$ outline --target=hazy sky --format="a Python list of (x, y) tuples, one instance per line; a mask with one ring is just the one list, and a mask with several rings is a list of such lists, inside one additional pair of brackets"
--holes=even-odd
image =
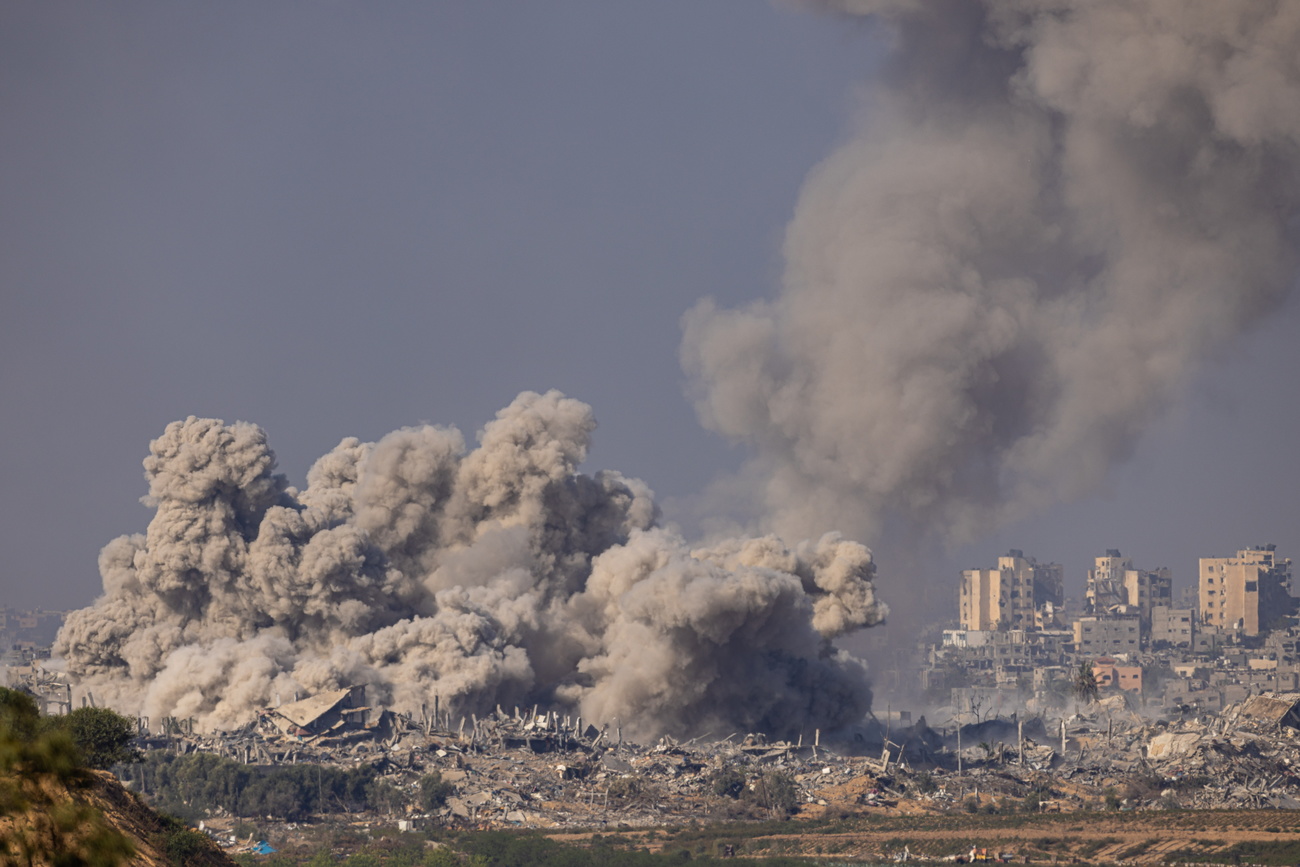
[[(748, 0), (512, 3), (9, 3), (0, 6), (0, 537), (0, 604), (80, 608), (97, 596), (96, 551), (113, 536), (145, 529), (141, 459), (168, 422), (194, 414), (261, 424), (291, 481), (301, 485), (309, 464), (347, 435), (369, 439), (418, 421), (457, 425), (470, 436), (521, 390), (557, 388), (592, 405), (600, 422), (589, 468), (611, 467), (649, 482), (674, 520), (713, 476), (735, 468), (744, 455), (701, 428), (682, 389), (680, 316), (706, 294), (729, 306), (775, 294), (781, 274), (781, 240), (804, 178), (863, 117), (858, 85), (872, 74), (881, 52), (868, 27)], [(987, 565), (1008, 546), (1066, 565), (1067, 585), (1076, 591), (1092, 556), (1117, 547), (1143, 567), (1170, 566), (1179, 585), (1190, 582), (1197, 558), (1273, 541), (1285, 557), (1300, 553), (1296, 447), (1300, 310), (1294, 302), (1198, 379), (1100, 495), (1055, 508), (952, 553), (914, 552), (904, 543), (874, 539), (885, 598), (908, 594), (910, 569), (951, 576), (953, 591), (934, 604), (954, 610), (956, 569)]]

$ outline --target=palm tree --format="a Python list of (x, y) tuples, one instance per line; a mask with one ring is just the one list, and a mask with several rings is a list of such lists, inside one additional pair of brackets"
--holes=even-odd
[(1072, 686), (1072, 690), (1076, 698), (1085, 703), (1091, 703), (1097, 700), (1099, 692), (1099, 688), (1092, 664), (1089, 660), (1085, 659), (1080, 662)]

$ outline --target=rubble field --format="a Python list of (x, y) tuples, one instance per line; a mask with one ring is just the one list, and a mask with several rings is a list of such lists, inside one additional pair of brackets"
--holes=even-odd
[[(268, 709), (238, 732), (196, 733), (187, 721), (163, 720), (152, 735), (143, 719), (140, 746), (179, 754), (210, 753), (250, 765), (308, 764), (342, 768), (370, 767), (408, 799), (391, 813), (348, 817), (367, 825), (388, 822), (412, 830), (531, 829), (550, 834), (612, 833), (794, 818), (805, 821), (806, 832), (757, 835), (745, 845), (816, 854), (795, 841), (811, 837), (827, 856), (832, 846), (856, 857), (884, 857), (903, 852), (931, 857), (954, 856), (965, 844), (1002, 847), (1032, 860), (1300, 863), (1300, 694), (1266, 694), (1249, 697), (1217, 714), (1151, 722), (1110, 698), (1056, 718), (992, 719), (941, 732), (920, 721), (906, 728), (866, 727), (831, 744), (814, 731), (811, 737), (769, 742), (763, 735), (740, 733), (642, 745), (625, 741), (617, 724), (598, 727), (554, 712), (517, 708), (454, 720), (437, 706), (414, 717), (363, 706), (364, 690), (353, 687)], [(446, 798), (432, 811), (418, 808), (420, 780), (435, 771), (448, 786)], [(1251, 846), (1263, 846), (1285, 861), (1253, 861)], [(235, 816), (210, 815), (209, 828), (233, 825)], [(841, 826), (834, 835), (817, 830), (828, 823)]]

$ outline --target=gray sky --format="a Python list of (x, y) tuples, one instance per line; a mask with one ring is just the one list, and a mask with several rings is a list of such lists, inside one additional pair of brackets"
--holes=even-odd
[[(97, 595), (96, 551), (113, 536), (145, 529), (141, 459), (167, 422), (193, 414), (261, 424), (291, 481), (302, 485), (307, 467), (345, 435), (370, 439), (420, 420), (460, 426), (469, 436), (521, 390), (556, 388), (593, 405), (601, 425), (589, 464), (646, 479), (676, 516), (713, 476), (735, 468), (743, 455), (700, 427), (682, 389), (679, 317), (705, 294), (731, 306), (775, 293), (781, 270), (780, 242), (804, 177), (852, 127), (858, 84), (871, 74), (880, 49), (863, 26), (746, 0), (634, 3), (36, 3), (0, 6), (0, 486), (0, 604), (79, 608)], [(1197, 379), (1187, 398), (1146, 437), (1103, 494), (1055, 508), (948, 554), (915, 551), (907, 540), (861, 540), (876, 548), (885, 598), (908, 594), (910, 569), (950, 576), (961, 567), (986, 566), (1007, 546), (1065, 564), (1072, 589), (1095, 554), (1116, 546), (1143, 567), (1170, 566), (1179, 585), (1191, 580), (1196, 559), (1271, 540), (1286, 557), (1300, 553), (1296, 447), (1300, 311), (1294, 303)]]

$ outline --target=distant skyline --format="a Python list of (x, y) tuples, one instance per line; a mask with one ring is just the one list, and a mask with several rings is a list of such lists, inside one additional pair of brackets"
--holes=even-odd
[[(87, 606), (99, 592), (96, 552), (116, 535), (143, 532), (149, 518), (140, 462), (168, 422), (194, 414), (262, 425), (290, 483), (302, 487), (310, 464), (348, 435), (368, 440), (421, 421), (458, 426), (469, 439), (520, 391), (557, 389), (592, 406), (600, 423), (586, 469), (610, 468), (645, 480), (689, 537), (706, 508), (698, 498), (711, 480), (736, 470), (746, 453), (699, 425), (679, 362), (682, 315), (705, 295), (728, 307), (775, 295), (781, 282), (783, 234), (807, 175), (871, 115), (860, 86), (878, 69), (883, 44), (871, 26), (754, 2), (524, 5), (381, 3), (358, 7), (304, 3), (58, 5), (16, 1), (0, 10), (0, 326), (0, 544), (0, 605), (60, 609)], [(959, 570), (987, 567), (1010, 547), (1065, 566), (1067, 594), (1078, 595), (1092, 558), (1117, 547), (1141, 569), (1171, 568), (1176, 590), (1194, 581), (1196, 560), (1273, 542), (1283, 557), (1299, 558), (1300, 307), (1294, 299), (1201, 370), (1098, 493), (1052, 507), (946, 552), (910, 534), (860, 539), (876, 551), (881, 595), (898, 610), (954, 617)]]

